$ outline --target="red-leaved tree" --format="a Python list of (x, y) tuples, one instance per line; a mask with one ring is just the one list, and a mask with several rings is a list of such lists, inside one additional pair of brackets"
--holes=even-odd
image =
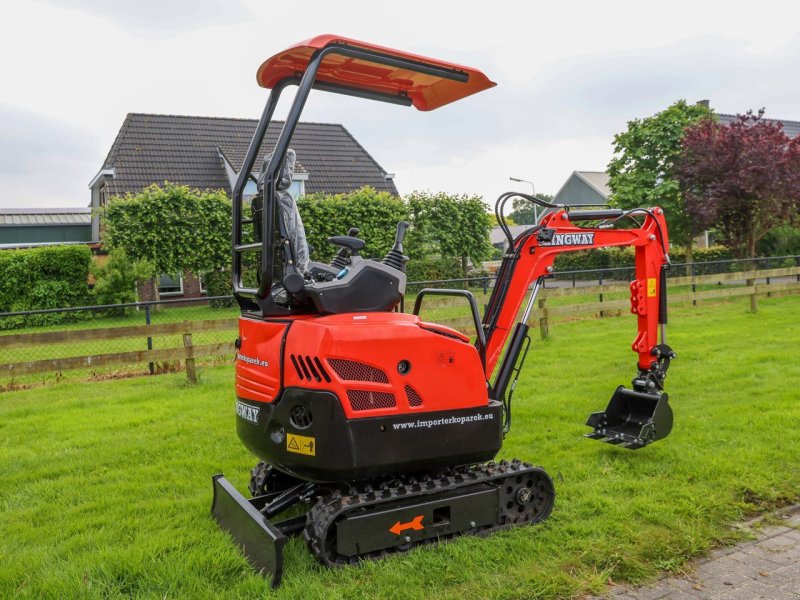
[(774, 227), (794, 221), (800, 206), (800, 138), (790, 139), (784, 132), (780, 123), (763, 120), (763, 108), (756, 114), (749, 112), (726, 126), (712, 119), (705, 119), (687, 129), (683, 142), (683, 154), (676, 169), (688, 212), (702, 228), (714, 228), (720, 233), (720, 243), (732, 249), (738, 257), (754, 257), (758, 240)]

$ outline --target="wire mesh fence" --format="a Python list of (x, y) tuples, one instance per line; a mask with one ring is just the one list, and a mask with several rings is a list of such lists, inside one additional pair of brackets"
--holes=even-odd
[[(230, 361), (234, 350), (239, 310), (232, 296), (220, 296), (112, 305), (91, 306), (0, 314), (0, 375), (18, 377), (7, 365), (17, 365), (20, 373), (38, 373), (28, 379), (42, 378), (49, 364), (57, 377), (61, 377), (60, 368), (74, 369), (77, 363), (64, 362), (71, 357), (82, 357), (81, 367), (88, 368), (91, 376), (100, 378), (164, 372), (186, 368), (186, 357), (198, 355), (198, 362)], [(669, 271), (669, 295), (681, 301), (697, 302), (695, 293), (712, 292), (709, 297), (722, 298), (738, 288), (755, 296), (757, 285), (761, 294), (792, 293), (800, 288), (789, 286), (800, 283), (800, 256), (775, 257), (672, 265)], [(628, 284), (635, 276), (633, 267), (555, 272), (547, 277), (529, 324), (535, 327), (548, 315), (573, 314), (572, 307), (592, 306), (591, 314), (604, 317), (623, 313), (630, 294)], [(485, 310), (495, 286), (495, 275), (483, 274), (467, 278), (410, 282), (399, 310), (412, 313), (418, 293), (425, 288), (466, 289), (472, 293), (479, 308)], [(466, 298), (450, 296), (427, 296), (421, 306), (419, 317), (475, 335), (475, 326)], [(102, 359), (110, 355), (131, 357), (131, 364), (106, 366)]]

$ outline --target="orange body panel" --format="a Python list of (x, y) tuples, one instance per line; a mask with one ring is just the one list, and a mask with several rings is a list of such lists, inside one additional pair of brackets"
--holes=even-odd
[[(283, 387), (331, 391), (339, 398), (347, 419), (488, 406), (487, 386), (478, 352), (473, 345), (463, 340), (464, 335), (439, 325), (435, 331), (423, 328), (417, 316), (400, 313), (347, 313), (322, 317), (296, 319), (290, 322), (240, 318), (241, 347), (236, 364), (237, 394), (242, 398), (271, 403), (276, 397), (281, 375), (276, 367), (283, 346)], [(404, 366), (398, 367), (403, 360), (409, 365), (406, 373)]]
[(257, 79), (259, 85), (266, 88), (273, 88), (278, 82), (304, 72), (313, 54), (328, 44), (335, 43), (374, 51), (390, 56), (411, 60), (428, 65), (461, 71), (469, 76), (465, 83), (440, 77), (335, 54), (327, 56), (320, 66), (316, 79), (323, 82), (340, 84), (361, 90), (395, 95), (401, 93), (408, 96), (418, 110), (429, 111), (497, 85), (478, 69), (421, 56), (339, 36), (326, 34), (304, 41), (269, 58), (258, 68)]
[(267, 321), (239, 318), (239, 336), (240, 344), (236, 358), (235, 380), (236, 396), (264, 402), (272, 402), (280, 391), (281, 373), (281, 347), (284, 334), (289, 324), (287, 321)]

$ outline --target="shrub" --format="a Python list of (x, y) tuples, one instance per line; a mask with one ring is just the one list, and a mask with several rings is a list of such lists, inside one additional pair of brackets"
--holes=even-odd
[[(203, 281), (209, 297), (218, 296), (231, 296), (233, 292), (231, 271), (226, 269), (224, 270), (217, 270), (208, 272), (203, 275)], [(231, 297), (226, 299), (210, 300), (209, 303), (212, 308), (230, 308), (233, 304), (235, 300)]]
[[(130, 303), (136, 301), (136, 281), (143, 281), (151, 278), (154, 273), (154, 267), (146, 261), (134, 261), (120, 250), (110, 252), (108, 259), (104, 264), (94, 263), (91, 268), (92, 274), (96, 281), (93, 293), (95, 303), (100, 305)], [(108, 309), (105, 314), (111, 316), (120, 316), (126, 312), (124, 308)]]
[[(86, 305), (89, 301), (88, 281), (91, 252), (86, 245), (69, 245), (0, 251), (0, 312), (12, 312)], [(0, 319), (0, 329), (11, 329), (23, 326), (52, 324), (89, 318), (85, 313), (59, 313)]]
[(366, 246), (361, 252), (362, 256), (382, 258), (391, 248), (394, 242), (397, 223), (402, 220), (408, 220), (408, 209), (401, 199), (385, 192), (378, 192), (371, 188), (365, 187), (350, 193), (333, 195), (313, 194), (304, 196), (298, 200), (298, 208), (302, 217), (308, 242), (315, 249), (311, 259), (318, 262), (328, 262), (338, 249), (326, 241), (329, 236), (346, 235), (350, 227), (359, 227), (358, 237), (366, 241)]
[(407, 280), (411, 282), (418, 281), (425, 281), (455, 279), (462, 277), (461, 260), (457, 257), (435, 257), (431, 258), (425, 258), (411, 259), (406, 266)]

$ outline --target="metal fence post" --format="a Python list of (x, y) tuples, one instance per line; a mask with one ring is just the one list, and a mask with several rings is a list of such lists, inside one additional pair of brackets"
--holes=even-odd
[[(602, 287), (603, 285), (603, 279), (602, 270), (599, 274), (599, 286)], [(604, 296), (602, 292), (599, 295), (599, 302), (603, 304), (604, 298)], [(601, 318), (604, 317), (604, 311), (601, 310), (599, 314)]]
[(196, 367), (195, 363), (193, 346), (192, 341), (192, 335), (190, 332), (183, 334), (183, 342), (186, 352), (186, 363), (187, 379), (189, 383), (193, 384), (197, 383)]
[(697, 305), (697, 302), (695, 297), (696, 289), (696, 284), (694, 281), (696, 275), (695, 264), (693, 261), (690, 265), (690, 272), (692, 280), (691, 288), (693, 296), (692, 303), (693, 307)]
[[(150, 304), (146, 302), (145, 307), (145, 313), (146, 325), (151, 325), (151, 317)], [(152, 350), (153, 348), (152, 337), (148, 335), (147, 340), (147, 349)], [(150, 361), (148, 365), (149, 369), (149, 373), (154, 375), (154, 363)]]

